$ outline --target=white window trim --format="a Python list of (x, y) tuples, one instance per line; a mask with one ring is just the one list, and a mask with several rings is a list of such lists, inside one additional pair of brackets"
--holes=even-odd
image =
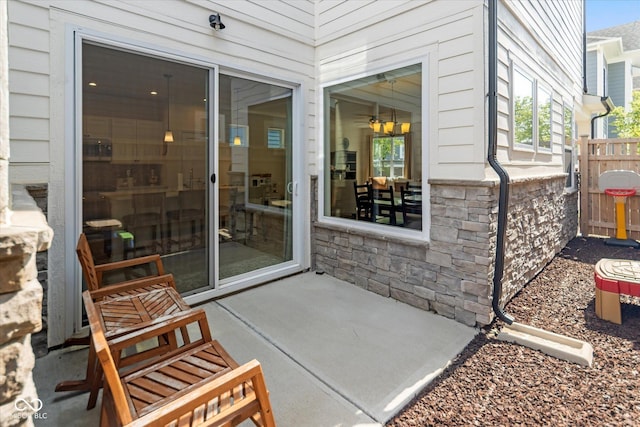
[[(553, 146), (553, 96), (553, 91), (545, 85), (536, 80), (535, 83), (535, 117), (534, 125), (535, 131), (535, 138), (536, 148), (538, 152), (547, 153), (551, 153)], [(544, 147), (540, 145), (539, 112), (539, 107), (541, 107), (539, 96), (541, 91), (548, 93), (550, 110), (549, 115), (549, 147)]]
[[(427, 137), (429, 133), (429, 125), (428, 120), (430, 94), (428, 88), (432, 82), (429, 75), (431, 55), (426, 54), (426, 56), (390, 65), (383, 68), (373, 68), (361, 73), (346, 76), (320, 84), (318, 98), (319, 131), (318, 136), (318, 222), (324, 224), (344, 227), (348, 229), (421, 242), (430, 241), (430, 187), (428, 183), (428, 175), (429, 171)], [(325, 175), (330, 172), (325, 169), (326, 144), (325, 139), (325, 127), (326, 105), (324, 93), (326, 88), (343, 83), (413, 65), (420, 64), (422, 69), (422, 89), (421, 93), (422, 107), (422, 132), (420, 140), (413, 142), (422, 144), (422, 160), (423, 215), (422, 230), (411, 229), (331, 216), (324, 213), (326, 205), (325, 194), (327, 190), (325, 184)]]
[[(575, 144), (575, 137), (576, 133), (574, 105), (565, 101), (562, 104), (562, 136), (563, 170), (566, 170), (567, 166), (565, 162), (565, 154), (567, 151), (571, 152), (571, 157), (570, 186), (565, 186), (565, 189), (570, 190), (576, 190), (577, 188), (576, 176), (575, 172), (577, 161), (577, 152)], [(569, 110), (571, 114), (571, 134), (570, 136), (571, 144), (567, 146), (566, 139), (567, 141), (566, 130), (566, 111)]]

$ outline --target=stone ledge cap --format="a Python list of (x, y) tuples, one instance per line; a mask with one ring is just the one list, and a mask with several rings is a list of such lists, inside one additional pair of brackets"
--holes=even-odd
[(50, 228), (44, 215), (33, 199), (28, 193), (25, 187), (21, 185), (12, 185), (12, 211), (10, 215), (10, 224), (4, 224), (0, 225), (0, 257), (9, 256), (15, 256), (19, 254), (37, 252), (47, 250), (51, 245), (53, 238), (53, 230)]

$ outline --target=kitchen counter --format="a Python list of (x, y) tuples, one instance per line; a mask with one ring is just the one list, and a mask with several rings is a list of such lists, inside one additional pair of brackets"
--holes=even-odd
[(165, 186), (136, 186), (132, 187), (129, 187), (118, 189), (114, 191), (100, 192), (100, 196), (104, 197), (111, 200), (126, 200), (131, 199), (132, 195), (137, 194), (165, 193), (168, 197), (177, 196), (180, 191), (188, 191), (188, 189), (181, 190), (175, 189), (169, 189)]

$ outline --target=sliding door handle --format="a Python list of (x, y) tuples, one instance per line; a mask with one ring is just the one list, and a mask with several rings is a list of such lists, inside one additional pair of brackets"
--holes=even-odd
[(288, 183), (287, 182), (286, 190), (288, 194), (297, 195), (298, 191), (298, 182), (296, 181), (292, 181)]

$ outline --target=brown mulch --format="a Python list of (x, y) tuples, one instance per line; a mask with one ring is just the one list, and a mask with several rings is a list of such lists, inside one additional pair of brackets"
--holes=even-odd
[(519, 322), (589, 342), (594, 348), (593, 367), (583, 367), (525, 347), (495, 340), (491, 331), (503, 324), (498, 320), (475, 338), (444, 373), (386, 426), (507, 426), (520, 425), (587, 426), (640, 426), (640, 307), (638, 299), (628, 299), (622, 306), (622, 324), (618, 325), (600, 319), (595, 315), (594, 284), (594, 265), (601, 258), (640, 259), (640, 250), (605, 245), (602, 239), (577, 237), (568, 244), (539, 275), (530, 282), (504, 309)]

